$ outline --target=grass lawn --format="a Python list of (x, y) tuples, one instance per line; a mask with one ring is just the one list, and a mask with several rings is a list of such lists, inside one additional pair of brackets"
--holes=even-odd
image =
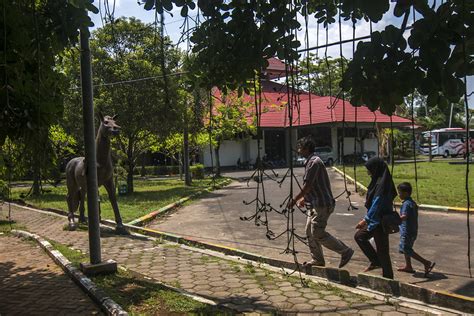
[[(434, 161), (432, 162), (421, 162), (417, 164), (419, 197), (418, 203), (436, 205), (458, 207), (466, 207), (465, 175), (466, 165), (450, 165), (449, 163), (441, 161)], [(395, 164), (394, 168), (393, 177), (395, 185), (406, 181), (411, 183), (414, 189), (413, 198), (417, 198), (415, 186), (415, 171), (414, 164), (408, 163), (406, 164)], [(356, 172), (357, 174), (357, 181), (368, 187), (370, 179), (364, 166), (357, 166)], [(471, 169), (469, 176), (470, 198), (472, 204), (474, 201), (474, 165), (470, 165)], [(352, 165), (347, 165), (346, 170), (347, 174), (353, 177), (354, 171)], [(342, 170), (341, 166), (337, 167)]]
[[(137, 178), (134, 182), (134, 193), (122, 196), (117, 195), (120, 212), (124, 222), (128, 222), (140, 217), (191, 194), (204, 189), (210, 185), (210, 179), (194, 180), (191, 187), (184, 186), (184, 182), (178, 179), (141, 180)], [(66, 199), (67, 189), (65, 185), (46, 188), (52, 192), (45, 193), (39, 197), (35, 197), (29, 196), (23, 200), (28, 203), (41, 208), (53, 208), (68, 211)], [(113, 211), (106, 192), (102, 186), (100, 190), (101, 207), (102, 217), (109, 219), (114, 219)], [(12, 188), (12, 199), (18, 199), (29, 191), (29, 187), (22, 187), (18, 188)], [(221, 183), (225, 179), (219, 179), (216, 183)], [(78, 211), (74, 214), (78, 215)]]
[[(157, 284), (136, 278), (126, 271), (120, 269), (116, 274), (97, 276), (91, 278), (94, 283), (131, 315), (180, 315), (184, 314), (189, 315), (233, 315), (231, 311), (220, 307), (212, 306), (199, 302)], [(88, 262), (89, 257), (64, 245), (53, 241), (49, 242), (78, 268), (80, 262)]]

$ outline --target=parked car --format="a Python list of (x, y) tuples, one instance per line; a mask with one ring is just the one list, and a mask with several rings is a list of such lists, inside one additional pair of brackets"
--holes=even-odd
[(306, 162), (306, 158), (299, 156), (294, 160), (294, 164), (297, 166), (303, 166)]
[(336, 159), (336, 155), (333, 151), (331, 147), (316, 147), (315, 150), (316, 155), (319, 156), (324, 163), (329, 166), (333, 165), (337, 158)]

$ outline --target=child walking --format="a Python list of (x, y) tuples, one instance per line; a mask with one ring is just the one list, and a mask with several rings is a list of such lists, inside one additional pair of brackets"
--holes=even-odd
[(411, 184), (407, 182), (403, 182), (397, 186), (400, 199), (403, 201), (400, 211), (400, 216), (402, 220), (402, 224), (400, 226), (400, 240), (399, 251), (404, 254), (405, 260), (405, 266), (397, 269), (401, 272), (413, 273), (415, 272), (411, 263), (411, 258), (412, 258), (420, 262), (424, 265), (424, 276), (427, 277), (435, 265), (435, 262), (429, 261), (424, 258), (414, 251), (413, 248), (414, 243), (417, 237), (418, 227), (418, 207), (411, 197), (412, 192), (412, 188)]

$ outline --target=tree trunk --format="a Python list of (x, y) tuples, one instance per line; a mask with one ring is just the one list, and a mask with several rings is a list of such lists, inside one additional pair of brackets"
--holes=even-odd
[(35, 196), (39, 196), (41, 193), (41, 189), (40, 182), (41, 180), (39, 160), (34, 162), (33, 176), (33, 180), (32, 195)]
[(146, 156), (145, 158), (145, 153), (142, 153), (141, 166), (141, 171), (140, 173), (141, 177), (145, 177), (146, 175), (145, 160)]
[(128, 163), (127, 182), (127, 193), (133, 193), (134, 191), (133, 175), (134, 171), (134, 166), (133, 162), (129, 161)]
[(391, 135), (387, 141), (387, 145), (388, 155), (387, 160), (388, 158), (388, 162), (390, 165), (393, 161), (394, 155), (393, 140)]
[(34, 177), (32, 191), (32, 195), (35, 196), (39, 196), (41, 193), (40, 183), (39, 178), (36, 174)]
[(187, 114), (185, 111), (184, 117), (184, 121), (183, 142), (183, 161), (184, 165), (185, 183), (186, 186), (191, 186), (191, 175), (190, 171), (189, 154), (189, 138), (188, 121)]
[(178, 162), (179, 176), (180, 180), (183, 180), (183, 168), (182, 157), (182, 153), (181, 150), (178, 154)]
[(432, 162), (432, 135), (430, 131), (429, 138), (429, 162)]
[(127, 174), (127, 193), (133, 193), (134, 191), (134, 185), (133, 181), (134, 171), (135, 164), (133, 158), (133, 146), (131, 140), (129, 140), (127, 151), (127, 163), (128, 167)]
[(216, 160), (215, 171), (215, 176), (219, 177), (221, 174), (219, 151), (220, 145), (217, 145), (215, 148), (215, 156)]

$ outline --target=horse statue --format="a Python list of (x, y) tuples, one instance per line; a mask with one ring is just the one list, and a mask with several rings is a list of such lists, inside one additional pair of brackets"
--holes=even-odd
[[(103, 116), (99, 111), (100, 126), (97, 133), (96, 140), (97, 172), (98, 187), (103, 186), (105, 187), (115, 215), (116, 229), (116, 234), (129, 234), (123, 225), (116, 198), (113, 177), (113, 167), (112, 163), (110, 137), (118, 135), (121, 127), (117, 125), (115, 120), (118, 115), (110, 116)], [(74, 222), (74, 213), (78, 207), (80, 212), (79, 223), (86, 223), (84, 203), (87, 190), (86, 183), (86, 179), (87, 173), (85, 159), (84, 157), (77, 157), (70, 160), (66, 166), (66, 176), (68, 193), (67, 195), (69, 230), (75, 230), (76, 226)]]

